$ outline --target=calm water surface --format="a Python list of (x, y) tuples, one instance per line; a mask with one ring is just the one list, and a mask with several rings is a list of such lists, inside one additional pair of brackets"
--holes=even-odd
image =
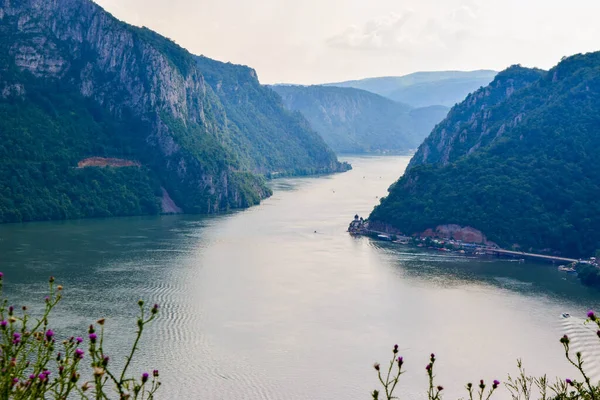
[[(508, 372), (515, 373), (516, 358), (522, 357), (529, 372), (573, 376), (561, 355), (559, 336), (568, 331), (581, 345), (594, 340), (579, 318), (560, 320), (562, 311), (582, 317), (587, 309), (600, 305), (600, 296), (546, 264), (471, 259), (352, 237), (344, 231), (355, 213), (366, 216), (408, 164), (408, 157), (350, 157), (354, 171), (327, 177), (277, 180), (273, 182), (274, 196), (255, 208), (218, 217), (175, 216), (74, 221), (0, 226), (0, 269), (5, 273), (8, 293), (17, 305), (42, 302), (49, 274), (65, 285), (65, 301), (60, 305), (57, 327), (61, 333), (84, 333), (86, 324), (106, 316), (113, 358), (120, 361), (135, 329), (136, 301), (140, 298), (162, 305), (160, 317), (149, 330), (134, 373), (160, 368), (163, 384), (160, 399), (367, 399), (376, 382), (372, 362), (388, 360), (392, 344), (398, 343), (409, 368), (400, 391), (409, 399), (423, 398), (426, 379), (424, 370), (429, 353), (435, 352), (439, 361), (438, 382), (446, 387), (450, 399), (458, 396), (464, 383), (482, 378), (504, 380)], [(599, 366), (589, 363), (594, 374)]]

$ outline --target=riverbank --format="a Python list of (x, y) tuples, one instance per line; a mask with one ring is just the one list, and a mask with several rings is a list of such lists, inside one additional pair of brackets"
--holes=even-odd
[(568, 263), (557, 268), (560, 272), (575, 273), (584, 285), (600, 289), (600, 265), (595, 256), (587, 259), (576, 259), (543, 254), (523, 252), (503, 249), (494, 244), (472, 243), (450, 238), (438, 238), (415, 236), (405, 236), (396, 231), (388, 229), (382, 230), (372, 229), (368, 221), (356, 214), (348, 228), (348, 232), (352, 235), (369, 237), (376, 240), (387, 241), (403, 245), (411, 245), (416, 247), (469, 256), (505, 258), (517, 259), (520, 263), (528, 259), (542, 260), (553, 264), (560, 263)]

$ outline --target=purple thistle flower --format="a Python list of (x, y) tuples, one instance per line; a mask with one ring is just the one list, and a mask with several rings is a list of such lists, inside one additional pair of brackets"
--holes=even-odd
[(398, 365), (400, 368), (403, 364), (403, 358), (401, 355), (399, 358), (398, 356), (397, 363), (398, 361)]
[(1, 271), (0, 273), (0, 279), (1, 281), (4, 275)]
[(156, 368), (153, 372), (153, 376), (156, 377), (160, 376), (159, 375), (159, 372)]
[(18, 383), (19, 381), (19, 379), (15, 377), (15, 378), (12, 379), (13, 383)]
[(6, 320), (2, 320), (1, 322), (0, 320), (0, 326), (3, 330), (4, 329), (7, 327), (8, 323)]
[(50, 300), (49, 296), (45, 296), (44, 301), (45, 299), (45, 301), (47, 304)]
[(596, 318), (595, 314), (593, 310), (589, 310), (587, 314), (587, 317), (593, 321), (597, 320), (596, 319)]
[(31, 374), (29, 377), (29, 379), (33, 380), (37, 377), (36, 376), (35, 374)]
[(50, 328), (46, 333), (45, 335), (47, 340), (48, 340), (49, 342), (54, 335), (54, 333)]
[(9, 316), (10, 314), (11, 316), (14, 311), (14, 307), (11, 305), (8, 310), (9, 312)]
[(142, 383), (144, 383), (148, 381), (149, 375), (147, 372), (144, 372), (142, 375)]
[(97, 338), (97, 334), (95, 333), (91, 333), (90, 335), (89, 333), (89, 338), (92, 343), (95, 343)]
[(492, 388), (495, 389), (500, 385), (500, 381), (496, 380), (494, 380), (493, 383)]
[(430, 371), (432, 367), (431, 363), (429, 363), (428, 365), (427, 363), (426, 370), (429, 371)]
[(574, 385), (572, 380), (568, 378), (567, 377), (566, 382), (567, 384), (572, 386)]
[(80, 337), (78, 337), (74, 340), (78, 341), (76, 342), (79, 343), (79, 344), (83, 342), (83, 339)]
[(75, 351), (75, 358), (80, 359), (82, 359), (84, 356), (84, 351), (78, 348)]

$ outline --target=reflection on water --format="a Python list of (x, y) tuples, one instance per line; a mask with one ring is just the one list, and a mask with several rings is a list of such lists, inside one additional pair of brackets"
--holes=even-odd
[[(295, 178), (272, 181), (274, 196), (253, 209), (215, 217), (175, 216), (74, 221), (0, 226), (0, 265), (6, 276), (9, 293), (20, 304), (43, 299), (47, 276), (53, 274), (66, 288), (57, 328), (62, 332), (84, 331), (86, 324), (100, 317), (107, 317), (113, 359), (119, 360), (134, 332), (135, 303), (140, 297), (162, 305), (160, 318), (150, 329), (135, 373), (158, 368), (163, 372), (162, 399), (364, 399), (377, 384), (372, 366), (374, 360), (385, 361), (393, 343), (398, 343), (409, 368), (401, 393), (409, 398), (421, 398), (426, 384), (424, 369), (429, 352), (435, 351), (439, 360), (438, 378), (450, 397), (458, 397), (466, 380), (505, 378), (507, 372), (514, 372), (517, 358), (522, 357), (529, 372), (573, 376), (562, 357), (559, 336), (568, 331), (581, 346), (595, 339), (581, 321), (587, 309), (598, 305), (600, 296), (550, 265), (478, 259), (351, 237), (344, 232), (354, 213), (366, 216), (409, 162), (407, 157), (357, 157), (349, 159), (355, 169), (347, 173), (315, 178)], [(575, 316), (567, 321), (558, 316), (567, 311)]]

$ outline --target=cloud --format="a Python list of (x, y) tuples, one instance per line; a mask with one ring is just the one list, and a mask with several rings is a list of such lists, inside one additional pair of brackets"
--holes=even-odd
[(447, 10), (430, 10), (422, 9), (418, 11), (407, 9), (402, 12), (396, 12), (370, 20), (360, 26), (352, 25), (340, 33), (326, 39), (326, 46), (333, 48), (359, 50), (382, 51), (398, 50), (408, 52), (423, 50), (437, 50), (446, 49), (458, 45), (473, 34), (477, 20), (477, 7), (472, 1)]
[(400, 14), (393, 13), (389, 15), (370, 20), (360, 27), (355, 25), (350, 26), (344, 31), (327, 39), (326, 43), (331, 47), (365, 49), (383, 49), (395, 47), (403, 41), (403, 28), (410, 19), (412, 13), (409, 11)]

